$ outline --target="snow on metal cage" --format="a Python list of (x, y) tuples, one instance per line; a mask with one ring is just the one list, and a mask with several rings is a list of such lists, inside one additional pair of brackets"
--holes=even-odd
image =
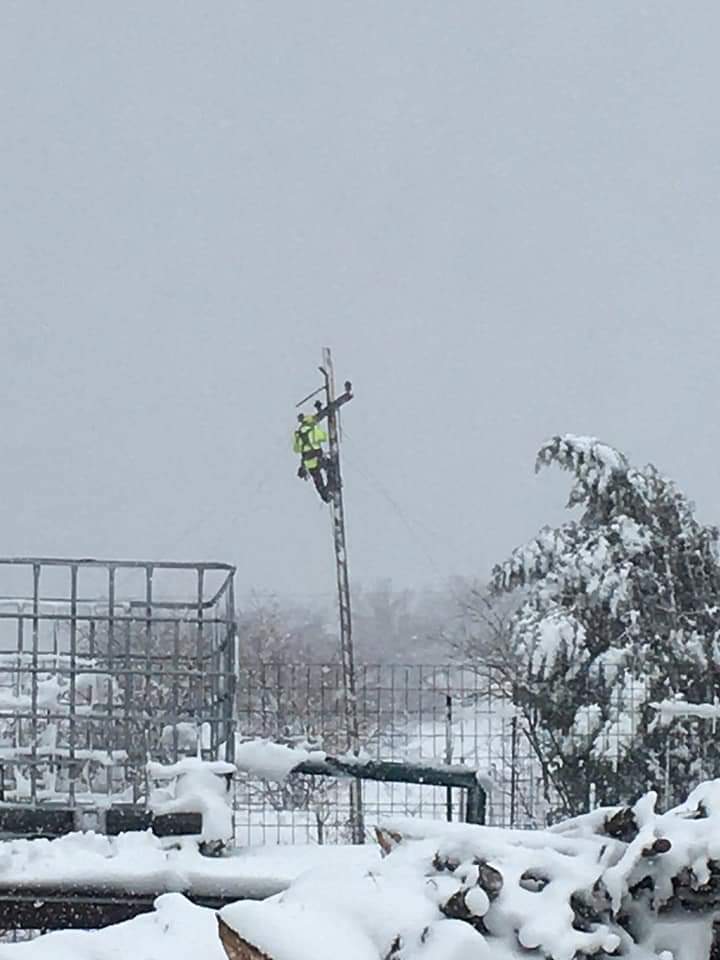
[(148, 795), (147, 760), (173, 762), (186, 755), (232, 760), (234, 745), (233, 714), (235, 671), (234, 568), (226, 564), (47, 559), (0, 559), (0, 803), (42, 805), (53, 802), (74, 808), (117, 803), (144, 804)]

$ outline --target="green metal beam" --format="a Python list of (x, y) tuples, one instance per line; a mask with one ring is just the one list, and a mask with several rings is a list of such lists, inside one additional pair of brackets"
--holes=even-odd
[(467, 790), (466, 821), (473, 823), (485, 823), (486, 792), (478, 780), (476, 771), (460, 765), (426, 764), (395, 761), (357, 760), (351, 757), (341, 758), (327, 756), (321, 759), (307, 759), (293, 768), (292, 773), (341, 778), (351, 778), (384, 782), (410, 783), (428, 786), (453, 787)]

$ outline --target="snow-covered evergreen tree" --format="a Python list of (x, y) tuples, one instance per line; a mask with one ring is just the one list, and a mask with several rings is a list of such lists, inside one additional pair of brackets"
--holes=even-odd
[(713, 737), (708, 720), (651, 706), (669, 701), (714, 702), (720, 675), (720, 566), (717, 553), (718, 531), (696, 521), (693, 506), (672, 482), (651, 466), (633, 468), (621, 453), (591, 437), (564, 436), (551, 439), (539, 451), (536, 468), (556, 464), (574, 476), (568, 506), (583, 508), (579, 517), (556, 529), (546, 528), (493, 571), (493, 588), (499, 592), (522, 591), (522, 600), (510, 626), (510, 646), (516, 662), (514, 696), (524, 715), (555, 803), (569, 815), (586, 808), (591, 783), (599, 802), (616, 803), (654, 786), (672, 797), (707, 776), (720, 776), (720, 737)]

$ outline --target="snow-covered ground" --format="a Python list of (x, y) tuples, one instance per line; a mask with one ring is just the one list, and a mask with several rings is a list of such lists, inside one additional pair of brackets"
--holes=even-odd
[[(575, 960), (612, 955), (631, 960), (708, 960), (720, 893), (720, 780), (700, 785), (682, 806), (663, 814), (655, 811), (656, 795), (650, 792), (631, 808), (604, 808), (544, 831), (511, 830), (425, 820), (397, 819), (382, 825), (379, 845), (385, 856), (346, 848), (315, 849), (318, 860), (296, 876), (283, 891), (265, 901), (241, 901), (222, 909), (219, 922), (213, 912), (190, 905), (179, 893), (161, 896), (153, 913), (99, 932), (52, 933), (31, 943), (0, 947), (0, 960), (222, 960), (238, 957), (277, 960), (422, 960)], [(39, 845), (34, 859), (36, 871), (47, 857), (48, 845)], [(291, 847), (277, 850), (278, 864), (297, 855)], [(229, 872), (238, 871), (242, 856), (227, 860)], [(248, 855), (256, 870), (266, 853)]]
[(0, 887), (59, 885), (70, 889), (97, 886), (139, 893), (193, 891), (199, 894), (260, 898), (281, 892), (296, 878), (311, 868), (333, 869), (338, 865), (369, 869), (379, 861), (378, 849), (372, 846), (356, 847), (306, 845), (253, 847), (234, 850), (233, 855), (217, 858), (201, 856), (194, 841), (170, 842), (155, 837), (149, 832), (107, 837), (92, 833), (75, 833), (53, 840), (14, 840), (0, 843)]
[(58, 931), (26, 943), (0, 946), (0, 959), (5, 960), (228, 960), (217, 935), (217, 922), (213, 911), (195, 906), (179, 894), (168, 894), (157, 899), (154, 912), (100, 931)]

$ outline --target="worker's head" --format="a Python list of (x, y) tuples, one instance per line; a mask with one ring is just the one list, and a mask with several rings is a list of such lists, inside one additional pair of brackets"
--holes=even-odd
[(297, 419), (298, 421), (301, 425), (304, 421), (304, 419), (305, 415), (301, 413), (297, 415)]
[(314, 424), (315, 422), (315, 416), (312, 414), (304, 414), (299, 417), (301, 422), (307, 425)]

